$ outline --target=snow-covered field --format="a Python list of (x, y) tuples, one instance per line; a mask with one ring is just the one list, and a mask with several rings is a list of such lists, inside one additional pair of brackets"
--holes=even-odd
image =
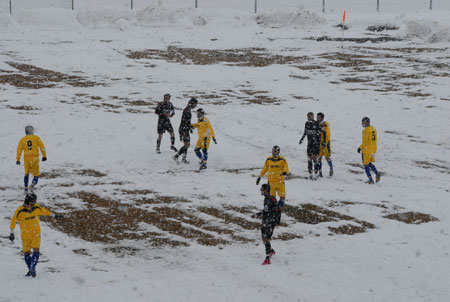
[[(98, 7), (80, 0), (77, 11), (68, 10), (67, 1), (49, 1), (38, 8), (29, 1), (15, 1), (15, 12), (10, 16), (6, 0), (0, 3), (0, 163), (0, 200), (3, 235), (0, 239), (0, 301), (257, 301), (449, 301), (449, 242), (450, 120), (450, 6), (442, 1), (434, 1), (434, 11), (428, 10), (428, 1), (399, 1), (375, 11), (376, 1), (329, 1), (326, 15), (321, 12), (321, 1), (282, 1), (277, 9), (267, 1), (259, 1), (260, 14), (252, 14), (253, 2), (230, 1), (228, 7), (213, 1), (195, 10), (191, 1), (135, 2), (136, 9), (129, 11), (128, 1), (94, 1)], [(39, 203), (67, 217), (61, 221), (42, 219), (42, 255), (37, 279), (26, 279), (20, 240), (9, 243), (9, 218), (22, 202), (23, 167), (15, 166), (16, 147), (26, 124), (34, 125), (48, 151), (48, 161), (41, 164), (41, 177), (37, 191)], [(187, 165), (174, 163), (167, 133), (163, 139), (162, 154), (155, 154), (157, 116), (152, 112), (164, 93), (170, 93), (177, 113), (171, 122), (177, 130), (181, 113), (190, 97), (197, 97), (215, 129), (218, 145), (211, 144), (208, 169), (199, 173), (196, 156), (190, 148)], [(263, 206), (256, 179), (273, 145), (279, 145), (293, 174), (286, 180), (287, 204), (280, 227), (275, 230), (272, 244), (277, 252), (270, 266), (262, 266), (264, 247), (260, 241), (259, 221), (249, 216)], [(312, 182), (307, 179), (306, 145), (298, 145), (308, 111), (323, 112), (330, 125), (335, 175)], [(379, 135), (376, 167), (384, 174), (379, 184), (367, 186), (357, 150), (361, 140), (361, 118), (369, 116)], [(342, 49), (340, 25), (344, 8), (348, 12)]]

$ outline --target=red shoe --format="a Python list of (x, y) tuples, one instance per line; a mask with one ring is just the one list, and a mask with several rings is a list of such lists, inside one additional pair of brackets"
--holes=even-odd
[(262, 264), (262, 265), (266, 265), (271, 264), (270, 259), (266, 258)]
[(271, 257), (276, 254), (275, 250), (272, 249), (269, 254), (269, 257)]

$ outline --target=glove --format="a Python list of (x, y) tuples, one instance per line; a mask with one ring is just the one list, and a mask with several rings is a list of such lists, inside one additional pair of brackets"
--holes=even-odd
[(285, 202), (284, 200), (280, 199), (278, 202), (278, 207), (281, 208), (284, 206)]
[(322, 143), (321, 147), (324, 148), (327, 146), (325, 142), (323, 143)]
[(22, 163), (20, 161), (16, 161), (16, 165), (20, 165)]
[(14, 233), (12, 233), (9, 235), (9, 239), (12, 243), (14, 241), (15, 237)]
[(302, 138), (299, 142), (299, 145), (301, 145), (303, 141), (303, 140)]
[(357, 152), (360, 153), (361, 153), (361, 149), (362, 148), (358, 147)]
[(64, 215), (62, 214), (55, 214), (54, 218), (58, 220), (65, 218), (64, 217)]
[(47, 157), (42, 157), (42, 160), (43, 162), (47, 160)]
[(284, 172), (280, 175), (284, 176), (287, 176), (287, 172)]
[(216, 138), (213, 138), (214, 143), (217, 144)]
[(258, 177), (256, 181), (256, 185), (259, 185), (261, 178), (262, 177)]

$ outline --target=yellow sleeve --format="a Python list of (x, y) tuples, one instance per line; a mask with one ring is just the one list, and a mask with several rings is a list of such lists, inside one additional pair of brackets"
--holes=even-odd
[(51, 214), (51, 212), (45, 208), (39, 205), (35, 205), (38, 206), (39, 210), (38, 215), (41, 216), (50, 216)]
[(328, 123), (326, 123), (326, 143), (329, 143), (330, 141), (330, 128)]
[(362, 142), (360, 146), (361, 149), (365, 149), (363, 148), (365, 147), (367, 143), (366, 136), (366, 131), (367, 133), (366, 129), (368, 128), (364, 128), (363, 132), (362, 133)]
[(208, 118), (207, 125), (207, 126), (210, 131), (211, 137), (215, 138), (215, 134), (212, 127), (210, 122)]
[(37, 140), (38, 144), (39, 147), (43, 157), (47, 157), (46, 154), (46, 150), (44, 145), (41, 139), (40, 140), (39, 136)]
[(13, 230), (15, 229), (17, 221), (17, 215), (19, 211), (22, 208), (20, 207), (17, 209), (16, 210), (12, 218), (11, 217), (10, 229)]
[(20, 161), (21, 156), (23, 151), (23, 142), (24, 138), (22, 138), (19, 142), (17, 148), (17, 150), (16, 161)]
[(260, 177), (262, 177), (267, 173), (268, 169), (268, 163), (267, 165), (268, 160), (266, 160), (265, 164), (259, 176)]
[(289, 171), (288, 164), (286, 160), (284, 158), (284, 167), (283, 172), (286, 172), (288, 175)]
[(190, 125), (195, 128), (199, 128), (200, 127), (200, 123), (195, 123)]

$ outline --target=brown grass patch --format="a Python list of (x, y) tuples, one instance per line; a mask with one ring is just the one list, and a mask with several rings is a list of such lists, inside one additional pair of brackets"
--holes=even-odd
[(449, 166), (442, 164), (443, 162), (440, 164), (433, 163), (428, 161), (414, 161), (415, 165), (427, 169), (435, 169), (442, 173), (449, 174), (450, 174), (450, 170)]
[(237, 217), (224, 211), (217, 208), (209, 207), (199, 207), (198, 209), (199, 211), (209, 215), (220, 219), (224, 221), (225, 224), (233, 224), (237, 225), (246, 230), (256, 230), (260, 229), (261, 225), (260, 223), (253, 222), (240, 217)]
[(7, 105), (7, 108), (14, 110), (29, 111), (36, 111), (41, 109), (30, 106), (13, 106)]
[(386, 218), (400, 221), (409, 224), (418, 224), (425, 223), (433, 221), (439, 221), (438, 219), (428, 214), (421, 213), (415, 212), (405, 212), (403, 213), (397, 213), (384, 216), (382, 217)]

